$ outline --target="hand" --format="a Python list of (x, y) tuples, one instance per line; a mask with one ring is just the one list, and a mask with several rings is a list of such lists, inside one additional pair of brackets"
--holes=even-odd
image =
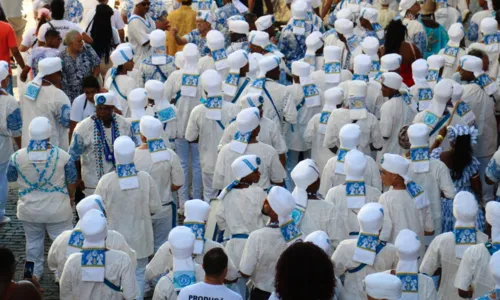
[(178, 31), (177, 27), (172, 27), (174, 28), (170, 27), (171, 31), (174, 36), (174, 37), (178, 35)]
[(439, 136), (440, 134), (443, 138), (446, 137), (447, 133), (447, 126), (442, 127), (439, 131), (438, 134)]
[(31, 277), (33, 278), (28, 278), (24, 280), (30, 281), (37, 289), (38, 289), (40, 293), (44, 293), (44, 289), (42, 288), (41, 287), (41, 286), (36, 276)]
[(167, 30), (168, 31), (170, 27), (170, 25), (168, 20), (164, 20), (162, 28), (163, 30)]
[(85, 184), (82, 179), (78, 179), (76, 183), (76, 186), (81, 189), (82, 193), (84, 191), (86, 187), (85, 188)]
[(28, 66), (25, 66), (25, 68), (23, 68), (22, 73), (21, 72), (20, 78), (22, 82), (26, 82), (28, 73), (29, 73), (30, 69)]

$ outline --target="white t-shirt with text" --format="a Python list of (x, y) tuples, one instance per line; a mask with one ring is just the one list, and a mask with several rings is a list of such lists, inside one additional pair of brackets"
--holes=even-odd
[(183, 288), (180, 292), (177, 298), (179, 300), (242, 300), (242, 297), (238, 294), (227, 288), (223, 285), (214, 285), (208, 284), (204, 282), (200, 282), (193, 285)]

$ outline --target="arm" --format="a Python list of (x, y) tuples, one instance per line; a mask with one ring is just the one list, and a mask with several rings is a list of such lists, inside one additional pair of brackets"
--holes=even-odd
[(167, 256), (171, 256), (170, 251), (170, 247), (168, 241), (160, 247), (146, 267), (145, 276), (146, 280), (152, 280), (168, 270), (167, 261)]
[(441, 246), (438, 244), (439, 241), (436, 237), (431, 243), (428, 248), (423, 259), (419, 269), (421, 273), (424, 273), (430, 276), (433, 276), (437, 270), (441, 267), (442, 263), (441, 262), (439, 247)]
[(264, 0), (265, 5), (267, 9), (267, 14), (271, 14), (272, 15), (274, 14), (274, 10), (271, 0)]
[(86, 32), (82, 32), (82, 37), (85, 42), (86, 43), (90, 45), (93, 44), (93, 40)]
[(464, 253), (457, 272), (455, 277), (454, 286), (458, 289), (459, 297), (468, 299), (472, 297), (473, 291), (468, 289), (472, 289), (471, 286), (473, 280), (473, 276), (475, 273), (476, 266), (476, 262), (474, 258), (473, 247), (469, 247)]
[(186, 129), (185, 138), (188, 142), (192, 143), (198, 141), (199, 134), (200, 132), (200, 128), (198, 120), (200, 115), (198, 107), (195, 107), (191, 112), (190, 117), (189, 115), (188, 123)]
[(161, 202), (156, 184), (155, 183), (151, 176), (148, 175), (149, 183), (150, 187), (149, 192), (149, 208), (151, 215), (153, 215), (158, 211), (161, 209)]
[[(66, 235), (64, 234), (59, 234), (55, 240), (53, 242), (50, 248), (48, 253), (47, 260), (48, 266), (51, 271), (57, 271), (58, 267), (58, 259), (57, 259), (60, 254), (60, 249), (66, 249), (67, 245), (63, 245), (63, 241), (65, 240)], [(58, 274), (59, 276), (63, 274)]]
[(391, 211), (387, 208), (385, 196), (386, 195), (382, 194), (379, 199), (379, 204), (381, 204), (383, 208), (384, 212), (384, 219), (383, 226), (382, 230), (380, 234), (380, 239), (384, 241), (389, 241), (392, 230), (392, 218), (390, 212)]
[(66, 184), (70, 198), (71, 206), (74, 207), (74, 200), (76, 188), (77, 176), (77, 170), (74, 162), (70, 157), (64, 168)]
[(286, 178), (286, 171), (284, 167), (284, 166), (280, 160), (276, 151), (275, 150), (272, 154), (271, 160), (270, 171), (270, 178), (271, 184), (282, 185), (284, 180), (282, 179)]
[(391, 103), (389, 99), (389, 101), (383, 104), (381, 108), (380, 113), (380, 120), (379, 124), (380, 128), (380, 132), (383, 138), (387, 139), (390, 138), (392, 130), (393, 125), (392, 122), (394, 120), (394, 116), (392, 114), (392, 110), (390, 106)]
[(10, 108), (10, 112), (7, 116), (7, 127), (11, 132), (12, 136), (14, 139), (19, 149), (21, 149), (22, 123), (23, 125), (22, 120), (21, 111), (19, 105), (17, 101), (13, 101), (13, 105)]
[(422, 207), (423, 212), (424, 226), (424, 232), (426, 236), (432, 236), (434, 233), (434, 223), (431, 211), (431, 206), (429, 205), (423, 208)]
[(124, 299), (128, 300), (135, 299), (137, 294), (137, 288), (135, 272), (135, 268), (132, 267), (132, 264), (129, 257), (127, 255), (123, 260), (124, 268), (122, 273), (121, 280), (122, 294)]
[(253, 13), (255, 6), (255, 0), (248, 0), (248, 7), (249, 13)]
[(225, 210), (224, 201), (220, 201), (220, 203), (217, 209), (216, 214), (216, 222), (220, 230), (225, 230), (228, 228), (227, 225), (225, 215)]
[(172, 181), (171, 188), (172, 191), (176, 191), (180, 189), (185, 183), (183, 170), (181, 165), (179, 157), (172, 150), (171, 155), (172, 155), (171, 162), (171, 177)]
[(320, 16), (322, 20), (324, 19), (329, 12), (332, 5), (333, 0), (326, 0), (324, 3), (323, 7), (321, 11), (321, 15)]
[(14, 159), (13, 159), (16, 154), (13, 154), (10, 158), (7, 167), (7, 178), (8, 182), (16, 182), (18, 178), (18, 173), (17, 168), (16, 168), (14, 163)]
[(244, 278), (249, 278), (252, 274), (257, 266), (259, 253), (258, 249), (257, 240), (255, 239), (255, 235), (251, 234), (247, 240), (243, 252), (239, 267), (240, 273)]
[(69, 132), (70, 140), (73, 135), (74, 130), (76, 126), (78, 123), (78, 122), (71, 120), (70, 121), (70, 127)]
[(75, 268), (71, 268), (70, 264), (72, 260), (72, 257), (76, 254), (72, 254), (68, 259), (66, 262), (62, 275), (61, 275), (59, 283), (60, 297), (61, 300), (69, 300), (73, 299), (72, 290), (72, 278), (73, 274), (72, 273), (74, 269)]

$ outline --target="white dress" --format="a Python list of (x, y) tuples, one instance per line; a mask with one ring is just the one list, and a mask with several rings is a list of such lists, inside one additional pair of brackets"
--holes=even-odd
[(134, 48), (135, 53), (134, 57), (134, 61), (138, 63), (141, 62), (150, 55), (151, 47), (148, 42), (149, 42), (149, 34), (156, 29), (155, 23), (151, 17), (147, 14), (145, 19), (137, 15), (133, 15), (129, 18), (127, 30), (129, 41)]
[(320, 113), (313, 116), (309, 121), (307, 125), (306, 129), (304, 133), (304, 138), (305, 142), (311, 150), (311, 158), (315, 161), (318, 166), (319, 170), (323, 170), (329, 159), (336, 155), (328, 149), (330, 148), (323, 147), (323, 143), (325, 135), (319, 131), (320, 118), (321, 114)]
[[(178, 296), (174, 286), (173, 279), (173, 272), (170, 272), (159, 280), (154, 290), (153, 300), (166, 300), (164, 299), (172, 300), (176, 300)], [(202, 282), (205, 276), (205, 272), (200, 264), (195, 264), (195, 276), (196, 282)]]

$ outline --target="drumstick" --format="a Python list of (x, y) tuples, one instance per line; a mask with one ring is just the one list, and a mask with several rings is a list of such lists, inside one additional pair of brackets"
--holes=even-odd
[(450, 118), (447, 123), (446, 126), (447, 128), (451, 123), (453, 118), (459, 105), (462, 101), (463, 100), (459, 100), (454, 107), (452, 112)]

